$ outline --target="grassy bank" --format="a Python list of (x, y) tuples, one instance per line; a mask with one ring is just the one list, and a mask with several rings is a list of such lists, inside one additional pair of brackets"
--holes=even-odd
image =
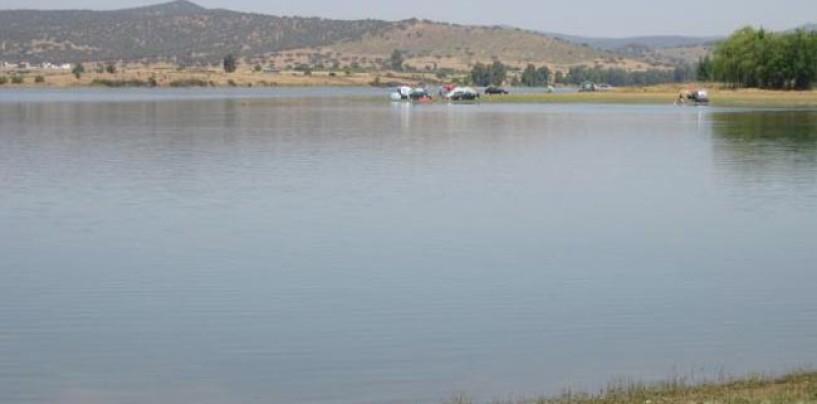
[[(817, 402), (817, 371), (813, 372), (797, 372), (778, 377), (765, 377), (753, 376), (722, 382), (705, 382), (691, 385), (683, 380), (675, 380), (658, 384), (646, 384), (627, 382), (614, 383), (599, 393), (594, 394), (586, 393), (566, 392), (557, 397), (544, 397), (533, 399), (509, 400), (505, 401), (499, 400), (492, 402), (498, 404), (688, 404), (695, 403), (718, 404), (772, 404), (795, 403), (812, 404)], [(466, 396), (458, 396), (447, 401), (446, 404), (470, 404), (475, 402)]]
[[(622, 88), (611, 91), (597, 92), (570, 93), (513, 94), (497, 96), (484, 96), (480, 98), (481, 102), (494, 103), (600, 103), (623, 104), (670, 104), (674, 103), (682, 86), (675, 88), (667, 86), (641, 88)], [(711, 106), (744, 107), (803, 108), (817, 108), (817, 91), (776, 91), (749, 89), (733, 90), (732, 89), (709, 89)]]

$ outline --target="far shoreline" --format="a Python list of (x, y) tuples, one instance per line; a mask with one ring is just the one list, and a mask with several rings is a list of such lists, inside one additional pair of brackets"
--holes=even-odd
[[(431, 87), (443, 84), (435, 77), (420, 73), (371, 72), (345, 73), (320, 71), (308, 74), (295, 71), (286, 71), (271, 73), (247, 70), (228, 73), (215, 69), (193, 71), (175, 68), (153, 69), (119, 71), (113, 74), (96, 72), (83, 74), (78, 78), (69, 72), (53, 72), (47, 73), (31, 72), (23, 75), (23, 83), (6, 82), (0, 85), (0, 91), (16, 89), (82, 89), (105, 88), (308, 88), (335, 87), (370, 87), (382, 89), (386, 100), (391, 89), (400, 84), (416, 85), (423, 83)], [(551, 103), (606, 104), (674, 104), (680, 90), (695, 88), (707, 88), (710, 94), (710, 106), (776, 108), (817, 108), (817, 91), (792, 91), (727, 88), (717, 83), (678, 83), (644, 87), (624, 87), (592, 92), (549, 93), (542, 87), (541, 92), (515, 93), (504, 95), (481, 95), (479, 102), (490, 103)], [(434, 101), (441, 101), (437, 96)]]

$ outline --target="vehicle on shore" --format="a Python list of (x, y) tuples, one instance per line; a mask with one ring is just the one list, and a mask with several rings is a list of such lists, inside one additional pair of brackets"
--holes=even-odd
[(395, 91), (390, 94), (390, 99), (395, 102), (402, 101), (431, 101), (432, 97), (430, 93), (424, 88), (420, 87), (412, 88), (408, 86), (401, 86)]
[(706, 89), (697, 89), (695, 90), (683, 90), (679, 92), (678, 97), (675, 102), (675, 105), (707, 105), (709, 102), (709, 95)]
[(445, 96), (446, 99), (453, 101), (472, 101), (478, 99), (480, 95), (477, 91), (470, 87), (455, 87), (449, 92)]
[(579, 87), (578, 92), (587, 92), (606, 91), (610, 91), (614, 89), (614, 87), (608, 84), (604, 83), (597, 84), (597, 83), (590, 81), (584, 81)]
[(489, 86), (491, 87), (487, 87), (484, 91), (484, 94), (489, 95), (498, 95), (509, 94), (508, 90), (507, 90), (503, 88), (494, 86)]

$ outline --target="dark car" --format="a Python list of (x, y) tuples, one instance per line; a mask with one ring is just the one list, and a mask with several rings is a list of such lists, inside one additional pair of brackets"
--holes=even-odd
[(494, 86), (490, 87), (487, 87), (484, 92), (486, 94), (508, 94), (508, 91), (502, 88), (498, 87), (492, 87)]

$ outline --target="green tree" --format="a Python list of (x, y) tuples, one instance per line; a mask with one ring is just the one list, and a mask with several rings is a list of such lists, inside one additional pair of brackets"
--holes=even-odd
[(228, 73), (232, 73), (236, 71), (237, 69), (237, 61), (234, 55), (230, 54), (229, 54), (223, 58), (223, 67), (225, 72)]
[(473, 67), (471, 73), (471, 80), (474, 84), (478, 86), (486, 86), (490, 85), (491, 79), (491, 75), (489, 67), (481, 63), (476, 63)]
[(72, 69), (72, 73), (78, 80), (81, 76), (81, 75), (85, 73), (85, 69), (82, 63), (77, 63)]
[(788, 89), (803, 90), (810, 89), (817, 80), (817, 34), (800, 30), (790, 33), (772, 33), (762, 29), (756, 30), (750, 26), (737, 31), (725, 40), (717, 44), (713, 53), (711, 77), (734, 87), (754, 87), (774, 89)]
[(696, 80), (706, 82), (713, 80), (712, 63), (709, 55), (699, 58), (696, 69)]
[(507, 76), (507, 67), (498, 60), (491, 65), (490, 70), (490, 84), (497, 86), (501, 85), (506, 80)]
[(390, 57), (389, 65), (392, 70), (397, 71), (403, 71), (403, 67), (404, 61), (403, 53), (395, 48)]
[(545, 65), (537, 69), (533, 64), (528, 64), (522, 74), (520, 81), (522, 85), (530, 87), (543, 87), (548, 85), (550, 73), (549, 69)]

